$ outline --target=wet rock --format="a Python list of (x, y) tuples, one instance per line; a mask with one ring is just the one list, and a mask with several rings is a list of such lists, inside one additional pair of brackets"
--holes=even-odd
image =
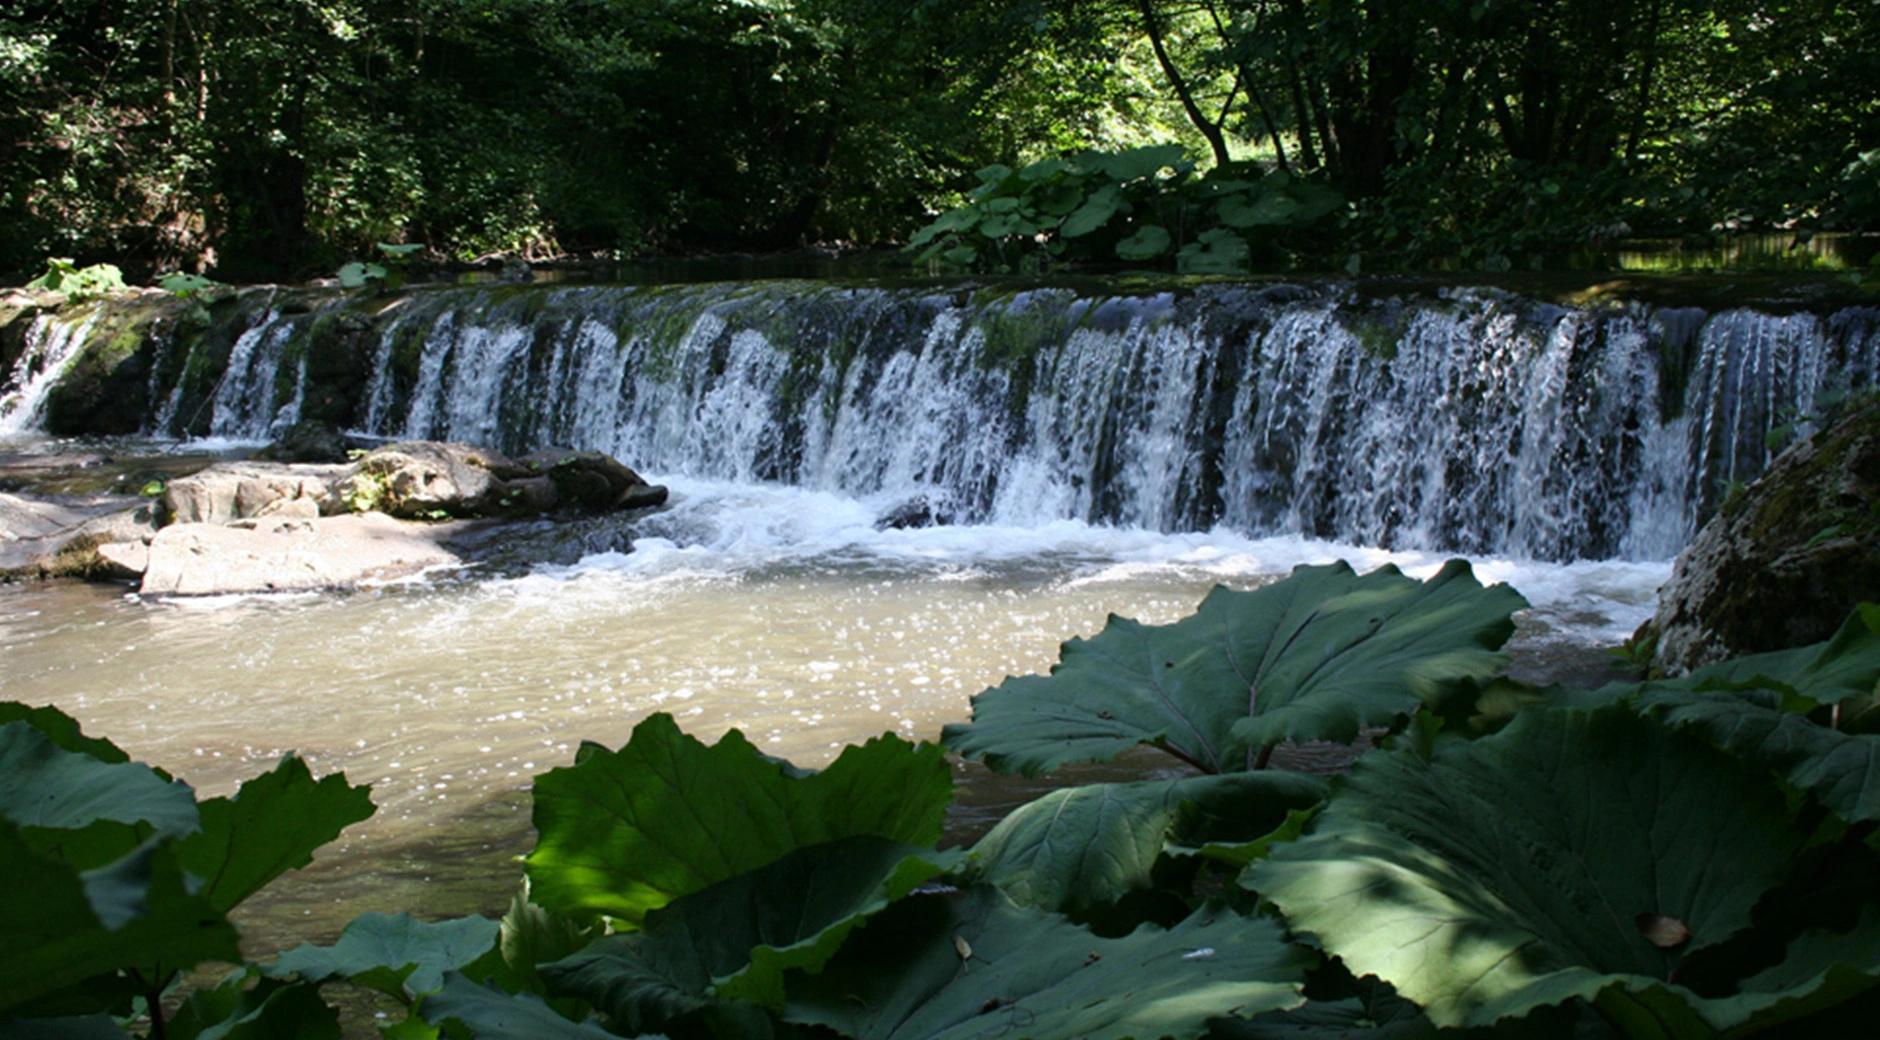
[(606, 453), (565, 449), (544, 449), (519, 460), (532, 470), (546, 474), (554, 484), (559, 507), (589, 512), (606, 512), (662, 505), (667, 499), (667, 488), (650, 484), (634, 471)]
[(1638, 636), (1656, 639), (1655, 662), (1672, 675), (1729, 657), (1807, 644), (1830, 638), (1858, 601), (1880, 598), (1880, 401), (1868, 401), (1813, 437), (1782, 454), (1761, 479), (1731, 497), (1678, 558), (1669, 583), (1661, 590), (1659, 610)]
[(947, 524), (952, 522), (951, 510), (926, 495), (917, 495), (893, 507), (880, 516), (875, 523), (876, 530), (922, 528)]
[(495, 451), (451, 443), (421, 441), (397, 443), (378, 448), (357, 460), (349, 471), (349, 483), (355, 490), (355, 502), (372, 499), (371, 508), (403, 518), (420, 519), (446, 516), (463, 518), (496, 515), (504, 509), (505, 477), (531, 475), (529, 470)]
[(150, 544), (141, 589), (145, 595), (179, 596), (304, 591), (350, 587), (366, 581), (396, 578), (430, 568), (457, 565), (460, 559), (441, 544), (449, 525), (420, 525), (405, 523), (383, 514), (372, 513), (311, 519), (269, 518), (249, 528), (200, 523), (174, 524), (161, 530)]
[(226, 462), (168, 482), (161, 497), (168, 519), (175, 523), (224, 523), (258, 515), (278, 500), (309, 499), (321, 515), (333, 515), (345, 510), (336, 486), (348, 470), (343, 466), (294, 465), (263, 462)]
[(99, 496), (33, 499), (0, 492), (0, 577), (89, 576), (97, 564), (95, 547), (108, 542), (142, 542), (153, 536), (157, 526), (153, 509), (141, 500), (115, 496)]
[(112, 542), (99, 545), (95, 548), (98, 564), (95, 576), (108, 579), (129, 580), (139, 580), (148, 568), (150, 553), (149, 545), (141, 541), (128, 542)]
[(275, 443), (256, 455), (258, 459), (295, 463), (330, 463), (345, 462), (351, 446), (346, 437), (331, 425), (316, 421), (301, 421), (288, 428)]

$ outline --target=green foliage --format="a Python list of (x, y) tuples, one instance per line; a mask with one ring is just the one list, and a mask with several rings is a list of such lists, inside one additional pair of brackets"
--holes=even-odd
[[(313, 849), (372, 812), (366, 789), (348, 786), (341, 776), (317, 781), (290, 755), (272, 773), (245, 782), (234, 796), (197, 803), (187, 787), (148, 767), (133, 763), (107, 742), (84, 737), (73, 720), (51, 708), (28, 709), (11, 703), (0, 710), (0, 755), (0, 863), (11, 882), (0, 896), (7, 934), (0, 937), (0, 1014), (126, 1014), (133, 994), (152, 1004), (179, 972), (205, 960), (240, 961), (236, 932), (225, 916), (243, 899), (290, 868), (306, 864)], [(263, 1015), (260, 1005), (233, 999), (222, 1004), (231, 1016)]]
[(197, 274), (182, 272), (171, 272), (160, 277), (157, 281), (158, 287), (180, 298), (192, 298), (221, 287), (221, 283)]
[(1176, 267), (1193, 273), (1245, 273), (1257, 248), (1263, 258), (1300, 250), (1329, 228), (1343, 201), (1337, 190), (1279, 172), (1263, 175), (1224, 168), (1199, 178), (1180, 146), (1162, 144), (1106, 153), (1091, 151), (1038, 161), (1018, 170), (999, 164), (978, 171), (979, 183), (965, 204), (944, 213), (912, 236), (906, 249), (918, 263), (1003, 270), (1047, 263), (1159, 262), (1177, 248)]
[[(1395, 734), (1339, 781), (1253, 770), (1069, 787), (1018, 808), (967, 852), (934, 848), (951, 783), (939, 749), (883, 736), (814, 773), (762, 755), (736, 732), (706, 746), (655, 714), (617, 751), (586, 744), (573, 765), (538, 777), (531, 879), (501, 922), (363, 914), (330, 946), (302, 946), (165, 1002), (167, 972), (212, 957), (240, 962), (226, 910), (369, 809), (362, 789), (311, 777), (295, 758), (209, 803), (50, 710), (0, 704), (0, 863), (11, 883), (0, 899), (0, 1029), (26, 1036), (116, 1036), (135, 999), (166, 1009), (165, 1037), (335, 1037), (341, 1025), (322, 987), (358, 986), (403, 1004), (409, 1017), (382, 1026), (385, 1037), (845, 1037), (1240, 1038), (1621, 1035), (1644, 1038), (1846, 1034), (1880, 992), (1880, 849), (1871, 838), (1880, 814), (1880, 606), (1863, 605), (1834, 640), (1721, 664), (1683, 678), (1584, 690), (1530, 690), (1492, 673), (1517, 595), (1479, 585), (1456, 563), (1430, 581), (1313, 567), (1253, 593), (1212, 592), (1193, 618), (1157, 629), (1116, 620), (1101, 636), (1069, 644), (1056, 675), (1037, 684), (1021, 757), (1044, 762), (1052, 740), (1079, 745), (1132, 688), (1235, 742), (1230, 767), (1263, 740), (1386, 727)], [(1445, 721), (1492, 704), (1513, 720), (1485, 737)], [(1233, 692), (1218, 720), (1196, 706)]]
[(79, 269), (70, 258), (52, 258), (47, 261), (45, 273), (26, 283), (26, 288), (62, 293), (71, 301), (80, 301), (127, 289), (119, 267), (108, 263), (97, 263)]
[(1438, 706), (1466, 680), (1488, 678), (1504, 660), (1495, 652), (1513, 631), (1512, 614), (1527, 603), (1507, 586), (1481, 587), (1463, 561), (1452, 561), (1427, 582), (1413, 581), (1389, 566), (1360, 577), (1345, 564), (1297, 568), (1287, 580), (1244, 593), (1217, 586), (1193, 616), (1168, 626), (1149, 626), (1113, 616), (1098, 637), (1067, 641), (1050, 677), (1017, 677), (974, 698), (972, 723), (947, 727), (943, 740), (952, 750), (1001, 770), (1035, 774), (1068, 762), (1106, 760), (1137, 744), (1151, 745), (1209, 773), (1262, 767), (1272, 748), (1283, 740), (1353, 741), (1366, 726), (1389, 726), (1425, 705)]
[(1201, 908), (1169, 930), (1147, 924), (1120, 938), (1098, 937), (1052, 914), (1018, 906), (995, 887), (978, 886), (962, 892), (914, 896), (872, 922), (822, 972), (796, 980), (785, 1020), (823, 1026), (859, 1040), (994, 1037), (1126, 1038), (1144, 1036), (1200, 1036), (1211, 1019), (1231, 1011), (1246, 1015), (1297, 1006), (1310, 956), (1283, 941), (1277, 924), (1214, 907)]
[(1086, 785), (1052, 792), (1013, 811), (974, 846), (971, 875), (999, 887), (1018, 904), (1078, 916), (1154, 889), (1175, 856), (1191, 855), (1211, 845), (1228, 846), (1256, 841), (1287, 825), (1293, 813), (1315, 807), (1326, 795), (1326, 786), (1319, 778), (1269, 771), (1154, 781)]
[(939, 748), (909, 745), (890, 734), (846, 750), (825, 770), (810, 774), (763, 755), (736, 730), (711, 747), (681, 732), (669, 715), (655, 714), (637, 726), (629, 742), (617, 751), (585, 744), (574, 766), (549, 771), (536, 780), (533, 820), (539, 838), (527, 862), (532, 898), (546, 907), (579, 916), (603, 915), (631, 923), (672, 900), (767, 864), (798, 848), (859, 834), (922, 845), (936, 840), (953, 785)]

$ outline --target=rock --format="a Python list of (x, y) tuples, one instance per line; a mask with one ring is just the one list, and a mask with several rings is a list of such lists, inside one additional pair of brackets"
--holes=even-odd
[(356, 461), (349, 471), (349, 479), (360, 495), (377, 499), (371, 507), (403, 518), (470, 517), (494, 515), (503, 511), (504, 476), (530, 476), (530, 471), (497, 452), (458, 444), (422, 441), (397, 443), (376, 449)]
[(647, 483), (638, 473), (603, 452), (548, 449), (532, 453), (519, 461), (537, 471), (545, 473), (553, 482), (561, 506), (591, 512), (610, 512), (615, 510), (644, 508), (664, 504), (668, 496), (667, 488)]
[(141, 589), (144, 594), (176, 596), (319, 590), (350, 587), (366, 580), (394, 578), (434, 567), (458, 565), (459, 558), (439, 543), (448, 532), (446, 525), (411, 525), (378, 513), (309, 519), (267, 519), (251, 529), (201, 523), (174, 524), (161, 530), (151, 543)]
[(876, 530), (921, 528), (947, 524), (952, 521), (951, 511), (924, 495), (917, 495), (886, 511), (875, 523)]
[(328, 463), (345, 462), (351, 446), (345, 437), (331, 425), (316, 421), (301, 421), (288, 428), (277, 441), (255, 456), (259, 459), (295, 463)]
[(272, 503), (285, 499), (309, 499), (320, 514), (329, 515), (345, 511), (336, 486), (349, 470), (343, 466), (318, 466), (260, 462), (230, 462), (217, 464), (194, 474), (168, 482), (161, 499), (172, 523), (223, 523), (258, 515)]
[(96, 575), (100, 577), (127, 580), (139, 580), (147, 569), (150, 557), (149, 545), (141, 541), (128, 542), (112, 542), (98, 545), (95, 550), (99, 562)]
[(1730, 498), (1677, 559), (1670, 582), (1661, 590), (1659, 610), (1635, 638), (1656, 640), (1655, 663), (1669, 674), (1679, 674), (1720, 659), (1823, 641), (1833, 635), (1858, 601), (1880, 598), (1880, 401), (1868, 401), (1808, 440), (1784, 452), (1761, 479)]
[(91, 575), (97, 563), (94, 548), (106, 542), (140, 542), (148, 539), (156, 529), (154, 511), (142, 500), (117, 496), (99, 496), (32, 499), (0, 492), (0, 576), (54, 577)]

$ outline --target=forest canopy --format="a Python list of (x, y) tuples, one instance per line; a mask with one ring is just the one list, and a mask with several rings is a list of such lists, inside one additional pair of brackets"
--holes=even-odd
[(1339, 193), (1333, 240), (1292, 254), (1308, 265), (1355, 251), (1396, 266), (1493, 266), (1621, 236), (1880, 229), (1880, 5), (1871, 0), (1426, 0), (442, 0), (21, 0), (0, 18), (0, 276), (30, 277), (53, 255), (118, 263), (137, 275), (187, 269), (234, 281), (325, 273), (383, 243), (416, 243), (439, 259), (600, 255), (900, 242), (966, 197), (984, 168), (1157, 143), (1182, 144), (1199, 172), (1282, 173)]

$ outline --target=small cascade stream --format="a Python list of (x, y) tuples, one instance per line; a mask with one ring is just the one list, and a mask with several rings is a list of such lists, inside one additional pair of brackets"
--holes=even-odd
[[(648, 471), (727, 481), (766, 481), (860, 497), (927, 498), (957, 522), (1032, 525), (1063, 519), (1175, 532), (1224, 527), (1249, 535), (1293, 534), (1382, 547), (1553, 559), (1668, 559), (1732, 485), (1754, 478), (1771, 459), (1770, 430), (1810, 417), (1823, 396), (1874, 383), (1880, 368), (1880, 309), (1853, 306), (1819, 314), (1615, 305), (1574, 309), (1480, 288), (1375, 298), (1332, 287), (1214, 286), (1123, 295), (1065, 289), (916, 289), (776, 282), (682, 286), (455, 289), (412, 293), (371, 316), (357, 352), (366, 371), (340, 418), (356, 431), (389, 438), (448, 438), (521, 451), (553, 444), (608, 451)], [(235, 337), (198, 433), (261, 440), (301, 417), (318, 330), (331, 309), (287, 315), (269, 304)], [(173, 399), (154, 411), (147, 430), (163, 437), (187, 433)]]

